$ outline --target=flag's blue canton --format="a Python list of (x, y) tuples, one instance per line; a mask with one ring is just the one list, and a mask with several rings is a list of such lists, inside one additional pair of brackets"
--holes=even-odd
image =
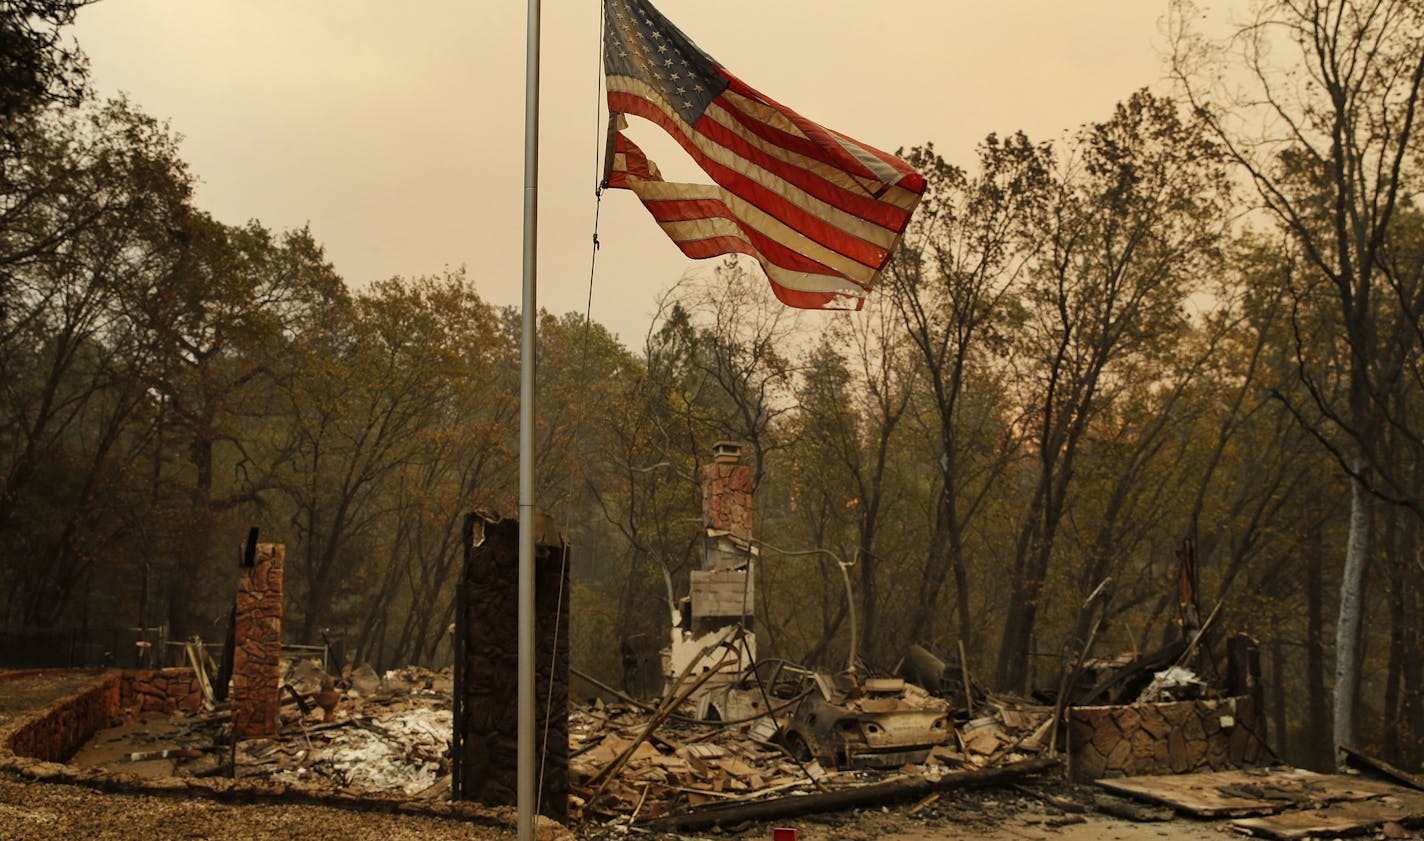
[(605, 51), (605, 74), (638, 78), (658, 92), (665, 102), (690, 125), (696, 123), (710, 103), (728, 87), (728, 80), (716, 70), (715, 62), (655, 9), (643, 0), (609, 0), (607, 4)]

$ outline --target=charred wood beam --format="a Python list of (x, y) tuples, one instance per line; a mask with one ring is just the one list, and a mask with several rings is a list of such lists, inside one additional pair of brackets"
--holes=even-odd
[(967, 667), (967, 662), (961, 653), (960, 664), (950, 664), (922, 646), (915, 644), (910, 647), (897, 670), (898, 675), (953, 703), (960, 702), (959, 693), (969, 693), (963, 700), (963, 708), (967, 710), (985, 701), (987, 694), (983, 687), (973, 683)]
[(1338, 749), (1346, 758), (1346, 763), (1360, 769), (1374, 772), (1401, 784), (1424, 792), (1424, 775), (1413, 774), (1349, 746), (1339, 744)]
[(659, 818), (638, 824), (650, 830), (662, 832), (694, 830), (733, 825), (744, 822), (790, 818), (803, 815), (920, 799), (932, 793), (954, 789), (996, 785), (1049, 770), (1060, 764), (1057, 758), (1040, 757), (991, 768), (947, 774), (935, 781), (922, 778), (889, 782), (818, 794), (790, 796), (746, 803), (709, 805), (686, 813)]
[[(228, 700), (229, 686), (232, 676), (236, 643), (235, 637), (236, 621), (236, 600), (234, 599), (227, 626), (221, 660), (213, 686), (215, 701), (222, 702)], [(258, 527), (253, 526), (249, 530), (247, 538), (239, 554), (239, 568), (249, 568), (254, 564), (259, 531)]]
[(1188, 641), (1179, 639), (1109, 674), (1089, 689), (1069, 688), (1069, 706), (1118, 705), (1132, 702), (1150, 682), (1155, 673), (1175, 664), (1188, 649)]

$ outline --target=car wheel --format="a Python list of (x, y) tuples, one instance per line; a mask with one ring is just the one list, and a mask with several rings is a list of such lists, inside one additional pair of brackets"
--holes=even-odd
[(814, 758), (804, 738), (798, 733), (792, 732), (787, 734), (786, 739), (786, 746), (788, 751), (794, 759), (800, 762), (809, 762)]

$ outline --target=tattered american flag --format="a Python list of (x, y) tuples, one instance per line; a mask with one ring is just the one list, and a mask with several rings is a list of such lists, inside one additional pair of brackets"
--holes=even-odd
[[(890, 256), (924, 190), (924, 180), (902, 160), (805, 119), (746, 85), (701, 50), (646, 0), (605, 0), (604, 57), (610, 118), (610, 144), (605, 169), (608, 186), (632, 190), (687, 257), (699, 258), (742, 252), (759, 260), (781, 302), (803, 308), (859, 308)], [(677, 140), (715, 184), (668, 183), (637, 146), (623, 134), (625, 113), (654, 121)]]

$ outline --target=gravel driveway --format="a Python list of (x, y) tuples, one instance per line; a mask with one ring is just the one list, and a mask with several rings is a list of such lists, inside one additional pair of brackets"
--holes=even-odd
[(0, 841), (167, 841), (171, 839), (207, 839), (211, 841), (411, 841), (504, 841), (515, 838), (511, 831), (421, 815), (371, 813), (324, 806), (275, 803), (226, 804), (203, 799), (108, 793), (77, 786), (29, 782), (0, 772)]

